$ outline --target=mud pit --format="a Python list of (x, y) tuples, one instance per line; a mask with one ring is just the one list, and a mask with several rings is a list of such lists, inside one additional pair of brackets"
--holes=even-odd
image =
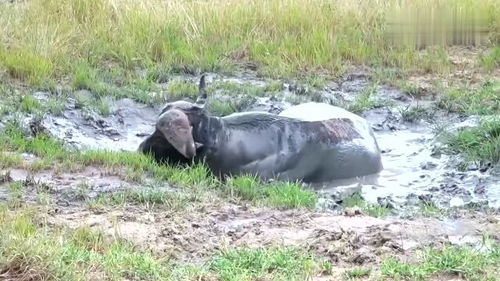
[[(423, 200), (430, 200), (444, 207), (462, 207), (466, 205), (488, 206), (497, 210), (500, 206), (500, 171), (486, 167), (471, 166), (467, 171), (458, 171), (457, 166), (457, 159), (437, 152), (439, 145), (435, 138), (434, 130), (440, 126), (445, 126), (457, 128), (476, 125), (478, 117), (462, 117), (436, 109), (435, 101), (423, 99), (417, 100), (397, 89), (381, 86), (375, 90), (374, 99), (379, 106), (361, 113), (369, 122), (375, 131), (378, 142), (383, 154), (384, 170), (378, 175), (321, 184), (313, 187), (325, 195), (324, 206), (334, 207), (336, 202), (348, 193), (355, 191), (361, 192), (364, 198), (372, 203), (383, 202), (397, 208), (417, 203)], [(142, 140), (154, 130), (154, 124), (162, 104), (152, 107), (127, 99), (113, 101), (110, 115), (105, 117), (93, 112), (77, 108), (73, 99), (66, 103), (66, 109), (61, 116), (46, 116), (40, 123), (49, 133), (71, 145), (81, 148), (135, 151)], [(358, 95), (370, 85), (369, 77), (364, 72), (356, 72), (347, 75), (339, 81), (327, 83), (323, 89), (312, 94), (310, 89), (294, 83), (283, 83), (282, 91), (274, 96), (255, 98), (255, 102), (247, 106), (244, 111), (254, 110), (278, 113), (291, 105), (290, 100), (298, 102), (313, 98), (320, 101), (341, 105), (354, 101)], [(246, 73), (239, 78), (208, 74), (208, 82), (221, 81), (250, 84), (264, 88), (266, 81)], [(402, 112), (415, 105), (425, 109), (425, 115), (412, 122), (403, 121)], [(38, 93), (34, 95), (42, 102), (47, 99), (44, 93)], [(227, 98), (216, 94), (212, 99)], [(191, 77), (194, 84), (198, 77)]]
[[(110, 235), (124, 237), (163, 254), (171, 254), (179, 260), (201, 262), (215, 251), (227, 246), (242, 246), (255, 247), (278, 244), (297, 245), (331, 259), (341, 265), (366, 265), (377, 263), (386, 255), (396, 255), (411, 259), (415, 250), (423, 246), (446, 243), (479, 245), (483, 233), (498, 235), (500, 228), (498, 209), (500, 205), (500, 173), (492, 168), (472, 167), (464, 172), (457, 171), (455, 157), (436, 153), (437, 144), (433, 130), (436, 126), (449, 125), (455, 127), (475, 125), (475, 117), (462, 117), (437, 110), (433, 100), (419, 99), (418, 104), (427, 108), (427, 115), (414, 122), (404, 122), (401, 111), (417, 102), (408, 95), (392, 88), (382, 86), (377, 88), (375, 98), (382, 104), (361, 114), (371, 123), (383, 155), (384, 169), (381, 174), (311, 186), (323, 194), (316, 211), (294, 210), (286, 211), (237, 205), (226, 202), (213, 203), (182, 211), (148, 208), (132, 205), (121, 207), (102, 206), (98, 211), (81, 203), (81, 199), (94, 197), (98, 194), (139, 187), (91, 167), (77, 175), (67, 172), (59, 173), (47, 172), (29, 173), (22, 169), (12, 170), (10, 175), (13, 180), (25, 180), (30, 177), (53, 187), (49, 192), (55, 195), (56, 203), (47, 216), (48, 223), (73, 227), (89, 226), (101, 229)], [(65, 111), (59, 116), (45, 116), (40, 125), (55, 137), (64, 140), (66, 144), (84, 149), (102, 149), (135, 151), (142, 140), (153, 131), (154, 122), (163, 104), (152, 107), (127, 99), (112, 101), (111, 114), (106, 117), (76, 107), (74, 100), (68, 100)], [(292, 83), (284, 83), (281, 92), (275, 96), (258, 98), (244, 110), (259, 110), (278, 113), (297, 100), (306, 100), (313, 96), (315, 100), (341, 105), (354, 100), (370, 84), (369, 77), (362, 73), (354, 73), (339, 81), (329, 83), (318, 93), (310, 95), (307, 90)], [(387, 205), (401, 212), (386, 218), (374, 218), (357, 211), (340, 209), (339, 201), (353, 192), (360, 192), (367, 201)], [(410, 220), (407, 216), (423, 201), (431, 201), (446, 209), (451, 207), (484, 206), (491, 207), (488, 212), (473, 212), (443, 219), (417, 217)], [(210, 74), (209, 81), (221, 80), (250, 83), (260, 87), (267, 82), (250, 75), (242, 78), (226, 77)], [(38, 92), (35, 97), (43, 102), (48, 95)], [(195, 84), (198, 77), (191, 77)]]

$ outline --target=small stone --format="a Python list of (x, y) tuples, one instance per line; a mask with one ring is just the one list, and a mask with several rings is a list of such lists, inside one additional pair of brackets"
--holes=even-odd
[(456, 207), (461, 207), (465, 205), (465, 201), (464, 203), (463, 199), (456, 197), (455, 197), (450, 200), (449, 204), (451, 208)]
[(479, 169), (480, 172), (483, 173), (487, 171), (489, 171), (487, 170), (491, 167), (491, 163), (487, 163), (489, 164), (484, 165), (481, 167)]
[(421, 163), (420, 165), (421, 169), (426, 170), (431, 170), (437, 167), (437, 164), (434, 163), (429, 161), (430, 162)]
[(395, 207), (395, 203), (391, 196), (386, 196), (388, 197), (378, 197), (377, 199), (377, 203), (382, 206), (389, 209), (394, 209)]
[(470, 171), (475, 171), (479, 170), (479, 167), (475, 164), (470, 164), (469, 166), (468, 164), (467, 170)]
[(477, 194), (482, 195), (486, 193), (486, 184), (481, 182), (479, 183), (478, 183), (474, 189), (474, 193)]

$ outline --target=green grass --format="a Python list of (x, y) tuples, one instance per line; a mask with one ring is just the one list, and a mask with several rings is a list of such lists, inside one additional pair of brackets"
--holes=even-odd
[(490, 120), (484, 120), (476, 127), (463, 129), (456, 133), (445, 132), (442, 136), (447, 147), (444, 151), (453, 155), (459, 154), (463, 156), (464, 160), (464, 165), (471, 163), (477, 163), (481, 164), (486, 163), (491, 163), (495, 164), (500, 162), (500, 118), (497, 116)]
[(361, 92), (357, 94), (356, 98), (352, 102), (347, 105), (347, 110), (356, 113), (360, 113), (367, 110), (378, 107), (384, 106), (388, 102), (385, 102), (376, 97), (378, 86), (376, 85), (372, 85), (364, 88)]
[(246, 248), (226, 249), (216, 253), (204, 264), (190, 264), (173, 261), (170, 256), (156, 253), (146, 247), (135, 245), (119, 237), (119, 233), (112, 236), (106, 235), (97, 228), (81, 227), (71, 229), (61, 226), (45, 225), (41, 211), (36, 209), (10, 210), (0, 204), (0, 222), (3, 227), (0, 230), (0, 273), (14, 275), (22, 280), (121, 280), (125, 279), (136, 280), (211, 280), (215, 277), (219, 280), (255, 280), (255, 278), (264, 277), (274, 280), (299, 280), (320, 274), (328, 274), (331, 264), (295, 248), (276, 247), (253, 249)]
[(99, 113), (103, 116), (109, 116), (111, 113), (110, 103), (108, 99), (104, 98), (100, 98), (97, 102), (97, 108)]
[(265, 96), (269, 93), (267, 92), (275, 90), (275, 85), (271, 85), (270, 87), (263, 87), (255, 85), (249, 82), (243, 82), (221, 81), (216, 81), (210, 84), (207, 88), (207, 93), (212, 96), (218, 94), (234, 96), (239, 96), (237, 95), (246, 96)]
[(20, 166), (22, 164), (23, 160), (21, 155), (17, 153), (13, 153), (5, 152), (0, 151), (0, 169), (4, 169), (7, 168)]
[(57, 116), (61, 114), (64, 110), (65, 109), (65, 105), (64, 101), (60, 98), (54, 97), (50, 97), (47, 101), (45, 105), (46, 110), (53, 114)]
[(207, 109), (209, 113), (215, 116), (225, 116), (229, 115), (238, 111), (236, 107), (238, 105), (234, 105), (234, 103), (239, 101), (239, 99), (223, 100), (220, 98), (216, 100), (212, 100), (207, 103)]
[(266, 85), (264, 89), (265, 92), (270, 92), (270, 93), (274, 92), (278, 92), (282, 91), (283, 87), (283, 83), (279, 80), (271, 80), (266, 82)]
[(21, 80), (35, 86), (42, 86), (47, 83), (47, 81), (51, 79), (54, 69), (54, 65), (51, 60), (41, 54), (37, 53), (36, 50), (24, 49), (18, 49), (7, 51), (3, 48), (6, 46), (2, 44), (0, 47), (0, 59), (2, 67), (7, 71), (12, 78)]
[(485, 115), (494, 114), (498, 114), (500, 111), (500, 80), (493, 80), (487, 82), (478, 89), (458, 88), (451, 88), (446, 91), (439, 102), (440, 106), (448, 110), (466, 114), (468, 115), (475, 114)]
[(387, 207), (382, 205), (369, 203), (365, 201), (363, 197), (358, 193), (353, 193), (353, 194), (344, 198), (342, 202), (342, 206), (345, 208), (354, 207), (356, 206), (360, 208), (367, 214), (374, 217), (383, 217), (389, 214), (392, 211)]
[(500, 67), (500, 46), (495, 46), (486, 54), (482, 56), (480, 56), (480, 61), (481, 63), (486, 69), (491, 70)]
[[(197, 191), (201, 197), (201, 191), (209, 189), (221, 191), (223, 193), (256, 203), (279, 208), (313, 207), (316, 203), (317, 197), (315, 192), (301, 187), (299, 183), (285, 182), (274, 182), (270, 184), (263, 184), (254, 177), (248, 176), (242, 176), (229, 179), (225, 184), (210, 174), (206, 166), (202, 164), (197, 164), (186, 167), (180, 167), (158, 164), (150, 156), (134, 152), (122, 152), (98, 150), (81, 151), (65, 148), (61, 142), (41, 134), (33, 138), (27, 137), (23, 131), (14, 123), (9, 123), (0, 135), (0, 146), (5, 151), (34, 153), (39, 158), (37, 162), (33, 162), (29, 167), (34, 170), (51, 168), (67, 171), (76, 171), (86, 166), (99, 166), (106, 174), (115, 174), (128, 181), (142, 182), (146, 177), (151, 177), (159, 181), (165, 181), (174, 186)], [(110, 201), (117, 202), (158, 203), (177, 207), (186, 200), (196, 200), (196, 195), (185, 198), (176, 193), (145, 190), (133, 191), (111, 195)], [(19, 159), (13, 158), (4, 164), (19, 165)], [(3, 152), (1, 155), (10, 155)]]
[(461, 276), (467, 280), (495, 280), (498, 276), (498, 268), (500, 268), (500, 249), (498, 243), (489, 247), (489, 251), (485, 252), (481, 252), (468, 246), (446, 246), (439, 248), (428, 248), (422, 251), (420, 261), (416, 262), (405, 262), (395, 258), (389, 258), (383, 261), (380, 268), (382, 275), (397, 280), (429, 280), (430, 276), (449, 275), (457, 277)]
[(427, 217), (438, 217), (443, 214), (443, 210), (440, 209), (435, 202), (431, 201), (424, 201), (419, 204), (419, 209), (421, 214)]
[(262, 183), (257, 177), (249, 175), (245, 175), (229, 178), (224, 188), (231, 196), (236, 196), (245, 200), (281, 208), (314, 207), (317, 201), (317, 194), (312, 190), (303, 188), (299, 182), (275, 182), (268, 184)]
[(429, 109), (427, 109), (417, 104), (413, 106), (407, 106), (407, 107), (400, 110), (401, 115), (403, 120), (407, 122), (417, 122), (421, 120), (430, 116)]
[[(284, 1), (251, 0), (246, 2), (213, 0), (207, 2), (171, 1), (167, 4), (158, 0), (136, 2), (127, 0), (119, 5), (110, 0), (71, 1), (55, 0), (34, 0), (15, 5), (3, 5), (0, 14), (0, 67), (10, 76), (34, 85), (40, 84), (49, 79), (61, 79), (72, 75), (76, 61), (96, 69), (113, 68), (132, 73), (138, 69), (147, 69), (151, 78), (159, 78), (165, 70), (172, 72), (179, 71), (192, 73), (201, 70), (221, 71), (231, 69), (243, 62), (252, 62), (262, 75), (295, 75), (317, 70), (340, 73), (349, 63), (400, 67), (410, 71), (446, 71), (447, 60), (443, 60), (443, 51), (418, 52), (414, 40), (420, 35), (450, 40), (453, 29), (445, 36), (439, 36), (443, 28), (449, 28), (454, 21), (453, 14), (459, 11), (468, 11), (481, 16), (493, 38), (497, 38), (500, 24), (498, 19), (499, 9), (495, 0), (482, 1), (481, 5), (470, 1), (445, 1), (441, 7), (444, 14), (437, 20), (426, 1), (413, 1), (401, 4), (397, 1), (339, 1), (334, 3), (316, 0)], [(408, 27), (402, 37), (391, 31), (400, 32), (392, 27)], [(468, 14), (454, 14), (467, 20)], [(313, 79), (313, 85), (320, 85), (322, 81)], [(429, 25), (416, 25), (415, 22), (429, 22)], [(448, 42), (430, 42), (441, 45)]]
[(31, 95), (24, 95), (21, 99), (20, 105), (20, 109), (21, 111), (29, 113), (33, 113), (41, 110), (42, 108), (42, 106), (38, 100), (36, 99)]
[(355, 268), (348, 270), (344, 273), (345, 276), (347, 280), (352, 280), (361, 278), (369, 276), (371, 272), (371, 269), (362, 267), (355, 267)]
[(72, 87), (76, 90), (87, 90), (91, 94), (84, 92), (78, 92), (75, 96), (80, 107), (91, 107), (96, 109), (104, 115), (107, 115), (107, 111), (102, 109), (106, 107), (103, 98), (110, 97), (117, 99), (127, 97), (143, 103), (152, 104), (156, 102), (163, 101), (165, 97), (158, 95), (152, 95), (151, 92), (157, 90), (153, 84), (155, 77), (145, 74), (124, 73), (123, 71), (114, 69), (107, 66), (101, 69), (97, 69), (86, 63), (79, 62), (73, 67), (72, 78)]
[(193, 83), (190, 81), (179, 78), (169, 81), (167, 85), (168, 100), (173, 101), (181, 99), (186, 97), (195, 100), (199, 93), (198, 88), (195, 83)]
[(315, 273), (323, 271), (324, 264), (310, 256), (297, 249), (291, 248), (248, 249), (243, 248), (241, 249), (234, 249), (224, 250), (216, 256), (210, 264), (210, 268), (218, 273), (219, 278), (224, 281), (265, 280), (293, 280), (309, 280)]
[(32, 212), (21, 212), (1, 211), (0, 218), (3, 226), (0, 232), (0, 271), (15, 275), (24, 280), (31, 277), (37, 280), (85, 280), (92, 276), (99, 279), (119, 280), (125, 278), (130, 278), (142, 280), (163, 280), (169, 277), (171, 268), (166, 261), (153, 255), (151, 252), (139, 250), (129, 243), (120, 240), (108, 241), (104, 238), (103, 234), (86, 228), (81, 228), (74, 231), (56, 228), (52, 231), (41, 225)]
[(216, 116), (224, 116), (228, 115), (232, 113), (239, 112), (243, 111), (255, 102), (255, 98), (252, 96), (241, 96), (237, 97), (231, 96), (224, 96), (222, 97), (209, 97), (207, 104), (207, 110), (212, 114)]

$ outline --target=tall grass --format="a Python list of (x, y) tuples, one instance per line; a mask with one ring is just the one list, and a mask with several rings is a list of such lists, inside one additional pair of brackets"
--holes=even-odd
[(486, 0), (478, 4), (473, 1), (383, 1), (377, 0), (357, 1), (337, 0), (327, 1), (317, 0), (279, 1), (255, 0), (166, 1), (156, 0), (134, 1), (130, 0), (32, 0), (0, 4), (0, 66), (11, 76), (33, 84), (39, 84), (48, 79), (57, 78), (72, 74), (79, 63), (83, 62), (97, 68), (121, 68), (130, 70), (136, 67), (177, 70), (193, 70), (197, 68), (212, 70), (226, 69), (240, 62), (254, 62), (262, 74), (283, 75), (310, 69), (321, 69), (339, 72), (346, 63), (373, 63), (411, 68), (426, 60), (419, 56), (414, 47), (406, 44), (398, 44), (398, 35), (394, 36), (390, 23), (402, 20), (394, 17), (394, 13), (404, 14), (401, 10), (429, 12), (428, 6), (451, 7), (459, 10), (465, 8), (482, 16), (491, 33), (492, 43), (498, 43), (499, 19), (500, 9), (494, 0)]

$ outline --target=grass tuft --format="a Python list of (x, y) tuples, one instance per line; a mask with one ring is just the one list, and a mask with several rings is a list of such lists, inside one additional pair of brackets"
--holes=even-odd
[(369, 276), (371, 272), (371, 269), (362, 267), (356, 267), (346, 271), (344, 275), (345, 275), (346, 279), (350, 280), (357, 279)]
[(238, 177), (229, 178), (224, 188), (231, 196), (237, 196), (244, 200), (251, 201), (280, 208), (314, 207), (317, 201), (317, 195), (314, 191), (303, 188), (299, 182), (274, 182), (270, 184), (264, 184), (255, 176), (247, 175), (237, 176)]
[(307, 280), (312, 277), (315, 272), (319, 271), (321, 264), (311, 256), (303, 253), (299, 250), (291, 248), (250, 249), (242, 248), (240, 249), (234, 249), (224, 250), (214, 257), (210, 265), (211, 269), (218, 273), (220, 279), (225, 281), (240, 280), (266, 280), (271, 277), (274, 280)]
[(437, 204), (433, 201), (422, 201), (419, 205), (420, 213), (425, 216), (428, 217), (438, 217), (443, 214), (443, 210), (441, 210)]
[(394, 258), (389, 258), (383, 261), (381, 265), (381, 273), (385, 276), (397, 279), (424, 280), (428, 280), (430, 276), (435, 276), (442, 274), (465, 278), (467, 280), (495, 280), (498, 267), (500, 264), (499, 245), (493, 245), (488, 251), (482, 252), (467, 246), (445, 246), (441, 248), (428, 248), (422, 251), (421, 261), (414, 263), (404, 262)]
[(167, 83), (167, 88), (168, 98), (171, 102), (172, 101), (178, 100), (184, 98), (189, 98), (195, 100), (198, 95), (198, 90), (197, 86), (193, 83), (189, 81), (180, 78), (176, 78)]
[(366, 87), (359, 93), (357, 95), (354, 101), (347, 106), (347, 110), (358, 114), (370, 109), (386, 105), (376, 97), (378, 86), (376, 85), (372, 85), (367, 87)]
[(13, 153), (5, 152), (0, 151), (0, 169), (2, 169), (16, 167), (20, 166), (22, 164), (23, 160), (21, 155), (17, 153)]
[(480, 61), (483, 66), (484, 67), (489, 70), (492, 70), (496, 68), (500, 67), (500, 46), (494, 46), (486, 55), (480, 56)]
[(446, 92), (439, 102), (439, 106), (448, 110), (469, 115), (474, 114), (486, 115), (493, 114), (498, 114), (500, 111), (500, 80), (486, 82), (480, 89), (451, 88)]
[(500, 120), (497, 116), (490, 120), (484, 120), (476, 127), (464, 129), (455, 134), (445, 133), (444, 136), (445, 143), (447, 146), (446, 152), (454, 155), (459, 154), (464, 157), (464, 164), (475, 163), (484, 164), (491, 163), (495, 164), (500, 162)]

